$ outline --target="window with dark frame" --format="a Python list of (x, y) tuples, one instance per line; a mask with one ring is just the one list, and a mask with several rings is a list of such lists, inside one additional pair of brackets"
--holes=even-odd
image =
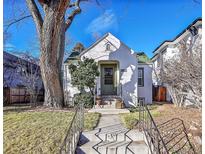
[(106, 50), (110, 50), (111, 45), (109, 43), (107, 44), (106, 45)]
[(139, 86), (143, 87), (144, 85), (144, 68), (138, 68), (138, 86)]
[(104, 84), (108, 85), (112, 85), (113, 83), (113, 68), (104, 68)]

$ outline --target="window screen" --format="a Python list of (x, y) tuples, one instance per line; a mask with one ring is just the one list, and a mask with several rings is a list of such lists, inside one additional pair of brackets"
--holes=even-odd
[(113, 68), (104, 68), (104, 84), (113, 84)]

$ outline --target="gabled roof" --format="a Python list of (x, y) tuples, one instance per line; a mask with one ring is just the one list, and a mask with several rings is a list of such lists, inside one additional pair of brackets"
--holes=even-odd
[(138, 63), (151, 63), (151, 61), (149, 57), (143, 52), (137, 52), (137, 55)]
[[(180, 33), (173, 39), (171, 40), (166, 40), (161, 43), (158, 47), (154, 49), (153, 53), (155, 53), (160, 47), (168, 45), (170, 42), (174, 42), (176, 40), (181, 36), (194, 25), (198, 22), (201, 22), (202, 20), (201, 16), (200, 18), (198, 18), (195, 20), (189, 25)], [(155, 56), (154, 54), (153, 58)]]
[(31, 63), (32, 65), (39, 66), (38, 61), (39, 63), (39, 59), (37, 58), (32, 57), (23, 53), (17, 53), (19, 52), (14, 53), (6, 52), (8, 51), (3, 51), (3, 56), (4, 62), (10, 61), (11, 62), (16, 63), (17, 61), (21, 61), (25, 63)]
[(80, 52), (76, 51), (75, 51), (71, 52), (71, 54), (67, 57), (69, 58), (65, 58), (67, 59), (63, 62), (66, 63), (70, 60), (74, 60), (78, 59), (78, 57), (80, 54)]
[(100, 38), (90, 46), (80, 53), (80, 57), (82, 55), (92, 48), (105, 38), (110, 34), (109, 32), (107, 33)]
[(112, 34), (109, 32), (107, 33), (100, 38), (90, 46), (83, 51), (81, 52), (79, 56), (81, 56), (91, 49), (104, 39), (109, 35), (113, 36), (114, 37), (120, 41), (121, 43), (122, 44), (127, 47), (130, 51), (134, 51), (133, 50), (120, 40)]
[(100, 42), (101, 41), (109, 35), (109, 33), (107, 33), (102, 37), (100, 38), (94, 43), (89, 47), (84, 50), (80, 53), (76, 51), (73, 51), (64, 62), (65, 63), (66, 63), (70, 60), (75, 60), (80, 56), (85, 53)]
[[(110, 33), (109, 32), (107, 33), (100, 38), (95, 42), (87, 48), (81, 52), (79, 52), (73, 51), (69, 56), (64, 62), (65, 63), (66, 63), (70, 60), (76, 60), (77, 59), (91, 49), (104, 39), (109, 35), (113, 36), (114, 37), (120, 41), (121, 43), (122, 44), (127, 47), (130, 51), (135, 53), (137, 56), (137, 53), (135, 52), (124, 43), (120, 40)], [(113, 43), (111, 42), (110, 42), (111, 44)]]

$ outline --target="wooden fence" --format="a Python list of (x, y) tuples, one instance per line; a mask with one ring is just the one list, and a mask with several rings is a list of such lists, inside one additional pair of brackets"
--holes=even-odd
[(162, 101), (162, 102), (166, 101), (166, 94), (167, 92), (166, 87), (159, 86), (155, 87), (153, 85), (153, 101)]
[[(29, 103), (30, 101), (30, 96), (26, 89), (27, 88), (20, 87), (16, 87), (18, 88), (4, 88), (3, 91), (4, 99), (4, 103), (8, 104), (17, 103)], [(41, 92), (39, 93), (37, 101), (43, 101), (44, 99), (44, 93), (43, 91), (39, 91)]]

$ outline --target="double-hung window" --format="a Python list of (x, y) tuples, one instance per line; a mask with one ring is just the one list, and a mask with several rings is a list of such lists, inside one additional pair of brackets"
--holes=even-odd
[(138, 68), (138, 86), (143, 87), (144, 85), (144, 68)]

